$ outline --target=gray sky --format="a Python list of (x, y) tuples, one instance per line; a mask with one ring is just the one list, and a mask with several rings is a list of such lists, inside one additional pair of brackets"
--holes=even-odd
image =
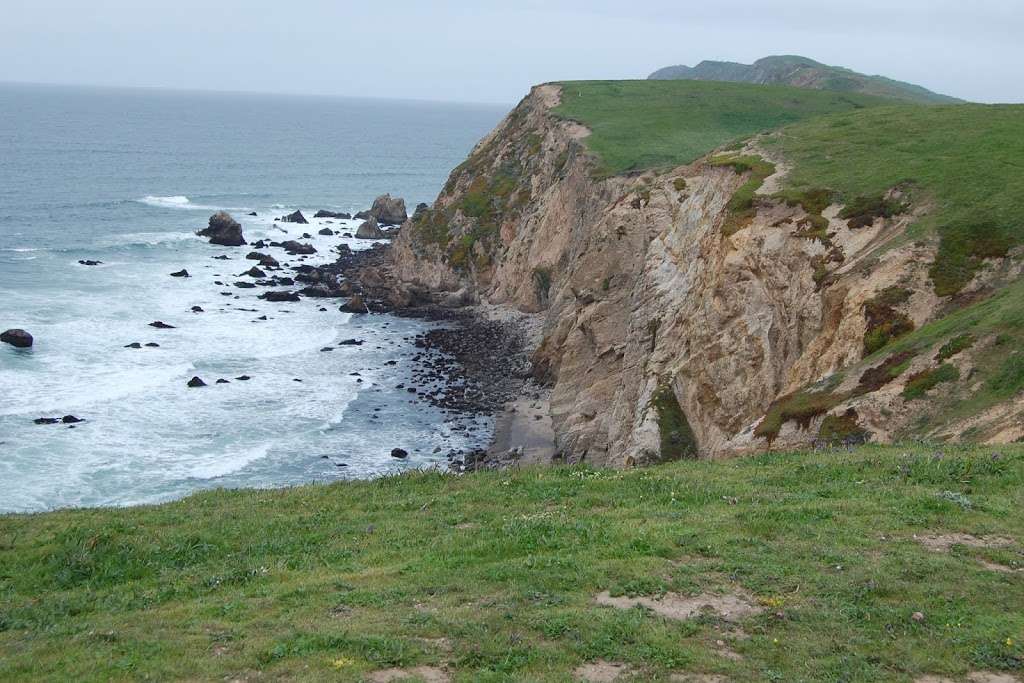
[(748, 62), (768, 54), (800, 54), (828, 63), (917, 83), (937, 91), (977, 101), (1024, 102), (1024, 0), (698, 0), (646, 0), (639, 2), (588, 0), (453, 1), (245, 0), (1, 0), (0, 5), (0, 81), (118, 85), (514, 103), (535, 83), (560, 79), (641, 78), (661, 66), (712, 59)]

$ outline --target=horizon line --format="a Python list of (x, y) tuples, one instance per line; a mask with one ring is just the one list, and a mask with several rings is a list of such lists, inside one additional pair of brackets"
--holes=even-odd
[(155, 86), (112, 84), (56, 82), (48, 81), (28, 81), (0, 79), (0, 86), (15, 86), (92, 89), (97, 90), (123, 90), (220, 95), (239, 95), (281, 97), (297, 97), (315, 99), (366, 100), (374, 101), (430, 104), (442, 104), (485, 107), (514, 107), (516, 102), (450, 100), (409, 97), (387, 97), (363, 95), (348, 95), (333, 93), (290, 92), (276, 91), (244, 90), (205, 88), (200, 87), (192, 88), (169, 86)]

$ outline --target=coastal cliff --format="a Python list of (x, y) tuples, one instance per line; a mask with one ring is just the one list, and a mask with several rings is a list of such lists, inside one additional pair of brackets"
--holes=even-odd
[(876, 198), (843, 199), (834, 192), (788, 190), (786, 182), (794, 164), (772, 133), (756, 135), (711, 150), (690, 163), (615, 174), (604, 173), (588, 145), (589, 128), (560, 112), (561, 86), (538, 85), (454, 171), (433, 206), (404, 225), (390, 252), (394, 276), (413, 292), (428, 291), (452, 305), (478, 301), (536, 314), (543, 319), (543, 337), (534, 355), (535, 374), (550, 386), (550, 414), (558, 451), (570, 459), (619, 466), (687, 457), (713, 457), (810, 444), (916, 437), (1004, 442), (1024, 437), (1020, 393), (955, 412), (955, 419), (930, 419), (942, 413), (926, 395), (936, 385), (967, 392), (976, 353), (1000, 343), (995, 332), (956, 342), (957, 328), (934, 334), (928, 323), (960, 312), (1016, 280), (1019, 270), (1012, 245), (973, 270), (955, 292), (943, 297), (934, 270), (946, 243), (938, 239), (907, 239), (907, 230), (928, 216), (935, 198), (897, 182)]

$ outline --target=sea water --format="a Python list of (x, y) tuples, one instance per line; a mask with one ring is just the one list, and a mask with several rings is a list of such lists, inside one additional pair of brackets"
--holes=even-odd
[[(462, 432), (449, 433), (441, 411), (397, 388), (411, 377), (412, 337), (426, 330), (426, 323), (383, 315), (352, 315), (340, 312), (337, 299), (304, 299), (297, 303), (269, 303), (257, 298), (266, 288), (240, 289), (231, 285), (256, 262), (243, 259), (249, 248), (217, 247), (194, 235), (214, 210), (226, 209), (241, 223), (248, 241), (295, 239), (307, 231), (318, 253), (302, 263), (326, 263), (337, 244), (368, 249), (368, 241), (316, 234), (323, 227), (354, 233), (358, 221), (312, 220), (316, 209), (357, 212), (385, 191), (405, 198), (409, 207), (435, 198), (448, 173), (505, 112), (501, 107), (394, 101), (0, 85), (0, 329), (25, 328), (36, 337), (30, 351), (0, 344), (0, 512), (41, 510), (70, 506), (125, 505), (158, 502), (210, 487), (273, 486), (366, 477), (442, 463), (444, 449), (478, 446)], [(36, 418), (69, 415), (85, 420), (75, 425), (35, 425)], [(300, 208), (312, 224), (289, 224), (274, 219)], [(190, 390), (185, 383), (198, 374), (210, 386)], [(395, 446), (410, 451), (406, 461), (389, 456)], [(279, 250), (266, 250), (282, 262), (300, 263)], [(184, 267), (193, 277), (172, 279), (169, 274)], [(163, 330), (148, 326), (158, 319), (176, 328)], [(362, 339), (362, 345), (337, 345), (348, 338)], [(124, 348), (135, 341), (160, 347)], [(81, 266), (80, 260), (102, 261), (98, 266)]]

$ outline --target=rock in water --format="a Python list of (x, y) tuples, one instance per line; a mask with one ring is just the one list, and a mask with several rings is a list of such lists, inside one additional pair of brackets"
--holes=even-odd
[(318, 231), (318, 234), (324, 236), (330, 236), (334, 234), (334, 231), (329, 228), (325, 227)]
[(401, 459), (405, 459), (408, 455), (407, 451), (400, 448), (396, 448), (391, 451), (391, 457)]
[(187, 384), (188, 388), (198, 388), (207, 386), (205, 382), (197, 376), (195, 376), (189, 380)]
[(210, 217), (208, 227), (197, 232), (198, 236), (208, 237), (210, 243), (225, 246), (241, 246), (246, 244), (242, 231), (241, 225), (226, 212), (219, 211)]
[(182, 270), (170, 273), (170, 277), (182, 278), (186, 278), (191, 277), (186, 269), (182, 269)]
[(301, 210), (298, 210), (293, 213), (283, 217), (280, 220), (284, 222), (302, 224), (308, 224), (308, 221), (301, 212)]
[(77, 417), (73, 415), (66, 415), (61, 418), (61, 422), (65, 424), (73, 424), (78, 423), (83, 421), (82, 419)]
[(255, 278), (266, 278), (266, 273), (255, 266), (241, 274)]
[(292, 240), (287, 240), (289, 241), (282, 242), (280, 246), (285, 249), (285, 251), (291, 255), (302, 254), (314, 254), (318, 251), (311, 245), (302, 243)]
[(34, 342), (33, 336), (23, 329), (10, 329), (0, 334), (0, 341), (9, 344), (18, 348), (28, 348), (32, 346)]
[(288, 291), (268, 291), (258, 297), (270, 302), (297, 302), (301, 300), (297, 293)]
[(419, 203), (416, 207), (412, 216), (413, 222), (417, 221), (429, 210), (429, 206), (425, 203)]
[(397, 225), (403, 223), (408, 217), (405, 204), (404, 199), (400, 198), (392, 198), (389, 194), (385, 194), (376, 198), (370, 211), (371, 216), (376, 218), (379, 223), (390, 225)]
[(370, 218), (360, 225), (355, 235), (356, 238), (365, 239), (383, 239), (385, 236), (384, 232), (379, 228), (378, 222), (372, 215)]
[(339, 212), (334, 212), (327, 210), (319, 210), (314, 215), (315, 218), (329, 218), (346, 220), (351, 219), (351, 215), (349, 213)]
[(171, 325), (165, 323), (161, 321), (155, 321), (150, 323), (149, 322), (149, 326), (159, 329), (175, 329), (175, 327)]

